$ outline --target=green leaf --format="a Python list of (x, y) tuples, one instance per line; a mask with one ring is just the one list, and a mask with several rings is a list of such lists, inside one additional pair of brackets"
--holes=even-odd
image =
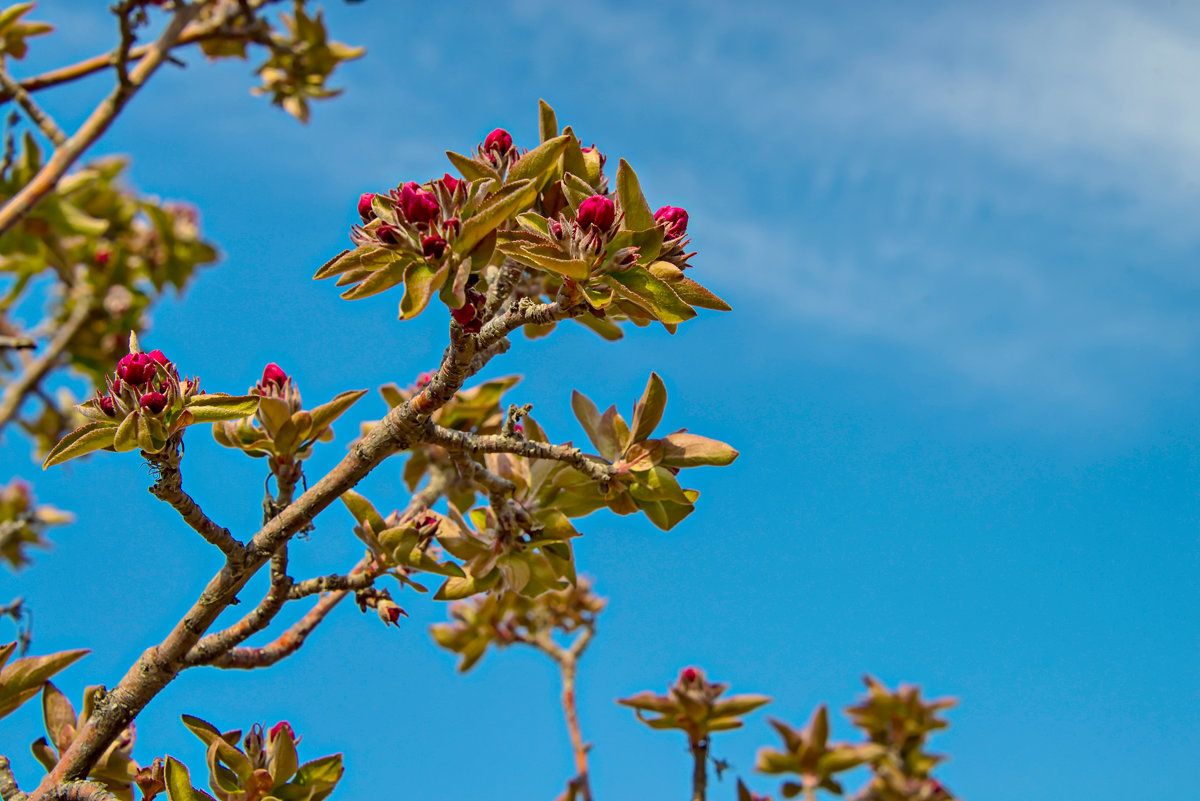
[(140, 412), (134, 411), (129, 414), (119, 425), (115, 433), (113, 447), (116, 452), (128, 452), (138, 448)]
[(90, 651), (81, 649), (61, 652), (48, 655), (17, 659), (0, 670), (0, 717), (4, 717), (37, 694), (48, 679), (70, 665)]
[(608, 341), (615, 341), (619, 340), (623, 337), (623, 333), (620, 327), (608, 319), (598, 318), (590, 314), (586, 314), (573, 318), (574, 321), (590, 329)]
[(297, 771), (295, 784), (317, 788), (332, 788), (341, 778), (343, 774), (343, 755), (339, 753), (316, 759), (304, 764)]
[(464, 255), (507, 219), (521, 211), (536, 199), (537, 187), (529, 180), (508, 183), (490, 197), (475, 215), (464, 221), (462, 229), (452, 244), (453, 252)]
[(501, 576), (500, 570), (493, 569), (481, 579), (468, 576), (463, 578), (451, 577), (446, 580), (434, 596), (434, 600), (460, 600), (487, 591), (497, 584)]
[(169, 801), (213, 801), (212, 797), (206, 793), (193, 787), (190, 782), (190, 775), (187, 767), (168, 755), (166, 759), (165, 774), (166, 793)]
[(311, 410), (312, 418), (312, 427), (308, 438), (318, 437), (323, 431), (347, 410), (369, 390), (347, 391), (338, 394), (334, 399)]
[(624, 270), (610, 273), (605, 276), (605, 282), (612, 286), (618, 295), (637, 304), (663, 323), (679, 323), (695, 317), (697, 313), (673, 291), (668, 284), (654, 277), (649, 271), (636, 264)]
[(340, 496), (343, 503), (360, 525), (369, 525), (373, 532), (379, 533), (385, 530), (386, 526), (381, 515), (365, 497), (352, 490), (347, 490)]
[(557, 136), (559, 132), (558, 125), (555, 113), (552, 107), (543, 99), (539, 99), (539, 127), (540, 141), (545, 142)]
[(44, 469), (97, 450), (112, 446), (118, 429), (113, 423), (101, 422), (90, 422), (68, 434), (53, 447), (44, 460), (42, 467)]
[(353, 269), (364, 269), (373, 272), (382, 268), (401, 257), (396, 253), (387, 248), (373, 245), (363, 245), (351, 251), (343, 251), (322, 266), (314, 275), (314, 280), (320, 280), (346, 272)]
[(621, 159), (617, 170), (616, 181), (618, 198), (625, 215), (621, 227), (628, 230), (641, 231), (655, 226), (656, 224), (648, 204), (642, 192), (637, 175), (625, 159)]
[(656, 277), (665, 282), (688, 304), (697, 307), (720, 311), (730, 311), (731, 307), (722, 299), (697, 282), (685, 276), (682, 270), (668, 262), (658, 261), (652, 263), (647, 269)]
[(632, 442), (640, 442), (648, 439), (661, 420), (665, 407), (667, 396), (664, 383), (657, 373), (652, 372), (642, 396), (636, 405), (632, 420)]
[(211, 744), (214, 740), (221, 738), (221, 732), (212, 724), (197, 717), (184, 714), (181, 719), (185, 726), (203, 742), (207, 746)]
[(0, 646), (0, 670), (6, 664), (10, 656), (15, 650), (17, 646), (17, 642), (16, 641)]
[(412, 262), (405, 258), (397, 258), (386, 266), (373, 272), (364, 280), (342, 293), (340, 297), (347, 300), (356, 300), (372, 296), (383, 292), (396, 286), (404, 281), (406, 272)]
[(610, 460), (614, 460), (617, 455), (617, 445), (612, 436), (605, 431), (600, 413), (594, 403), (588, 398), (577, 391), (573, 391), (571, 404), (575, 415), (582, 425), (589, 439), (601, 455)]
[(553, 137), (522, 156), (509, 169), (507, 176), (508, 182), (530, 180), (538, 190), (546, 183), (567, 145), (572, 137), (565, 135)]
[(421, 313), (435, 294), (445, 282), (449, 271), (448, 261), (437, 267), (420, 260), (409, 265), (405, 272), (405, 292), (400, 304), (400, 320), (412, 319)]
[(707, 465), (722, 466), (731, 464), (739, 455), (738, 451), (725, 443), (697, 435), (682, 430), (662, 437), (663, 450), (662, 465), (669, 467), (690, 467)]
[(451, 162), (469, 182), (486, 178), (499, 182), (500, 178), (498, 173), (485, 167), (475, 160), (452, 151), (446, 151), (446, 155)]
[(282, 727), (272, 744), (274, 748), (269, 768), (275, 786), (286, 783), (295, 775), (299, 764), (294, 742), (286, 727)]
[(590, 275), (590, 265), (582, 259), (562, 258), (556, 254), (557, 249), (550, 246), (540, 246), (532, 248), (523, 248), (510, 253), (513, 258), (527, 265), (565, 276), (577, 281), (586, 281)]
[(260, 399), (258, 395), (235, 396), (219, 393), (193, 396), (184, 406), (193, 416), (193, 424), (208, 423), (241, 419), (252, 415), (257, 411)]
[(767, 696), (754, 694), (744, 694), (717, 701), (713, 704), (711, 715), (715, 717), (732, 717), (744, 715), (771, 702), (771, 698)]

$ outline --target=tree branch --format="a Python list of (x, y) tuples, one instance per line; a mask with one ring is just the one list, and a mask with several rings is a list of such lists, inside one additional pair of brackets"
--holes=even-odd
[(75, 299), (76, 304), (68, 318), (58, 330), (42, 354), (27, 366), (23, 372), (6, 388), (0, 400), (0, 431), (13, 419), (27, 395), (36, 389), (44, 377), (56, 364), (72, 340), (79, 332), (87, 321), (93, 309), (94, 298), (84, 284), (79, 285), (85, 288), (79, 289)]
[(327, 591), (352, 592), (371, 586), (378, 575), (372, 572), (365, 571), (360, 573), (353, 572), (345, 575), (335, 574), (308, 579), (295, 583), (291, 588), (288, 594), (288, 600), (294, 600)]
[(293, 581), (287, 574), (287, 545), (286, 543), (272, 556), (270, 588), (258, 606), (229, 628), (203, 636), (184, 658), (188, 666), (210, 664), (253, 635), (267, 627), (288, 600)]
[[(421, 441), (426, 434), (429, 415), (447, 402), (461, 387), (466, 368), (476, 353), (526, 322), (550, 321), (576, 315), (581, 312), (564, 297), (551, 304), (519, 304), (491, 322), (476, 336), (467, 335), (456, 323), (451, 323), (451, 344), (432, 380), (410, 401), (396, 407), (353, 446), (341, 462), (259, 530), (248, 543), (244, 562), (225, 565), (211, 580), (192, 607), (159, 645), (150, 648), (142, 655), (78, 731), (75, 738), (32, 795), (31, 801), (40, 801), (57, 783), (82, 777), (133, 718), (187, 665), (187, 654), (255, 572), (285, 542), (388, 457)], [(300, 623), (324, 616), (344, 596), (334, 593), (323, 598)], [(308, 634), (299, 623), (280, 650)], [(273, 658), (265, 655), (256, 661)]]
[(0, 86), (22, 107), (33, 122), (56, 147), (61, 147), (66, 143), (67, 137), (51, 117), (37, 105), (29, 93), (0, 65)]
[(693, 773), (692, 782), (693, 786), (692, 801), (706, 801), (707, 779), (707, 763), (709, 742), (706, 737), (689, 743), (693, 759)]
[(229, 669), (252, 669), (270, 666), (297, 651), (303, 644), (307, 637), (342, 600), (348, 595), (349, 591), (344, 590), (324, 595), (307, 614), (272, 642), (262, 647), (243, 647), (233, 648), (209, 662), (212, 666)]
[(91, 781), (77, 780), (64, 782), (50, 789), (43, 797), (47, 801), (119, 801), (115, 795), (107, 790), (103, 785)]
[(105, 131), (127, 103), (162, 64), (187, 24), (199, 13), (202, 4), (180, 3), (159, 39), (152, 45), (129, 75), (127, 84), (119, 82), (110, 95), (101, 102), (73, 136), (66, 140), (31, 180), (0, 208), (0, 235), (6, 233), (30, 212), (43, 197), (52, 191), (70, 168)]

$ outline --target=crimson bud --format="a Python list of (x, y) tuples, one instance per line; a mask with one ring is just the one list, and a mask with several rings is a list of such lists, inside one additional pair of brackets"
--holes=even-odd
[(601, 231), (607, 231), (613, 224), (615, 217), (615, 207), (613, 201), (604, 195), (594, 195), (581, 202), (578, 210), (577, 219), (580, 227), (585, 228), (590, 225), (596, 227)]
[(273, 742), (283, 730), (287, 732), (289, 739), (295, 740), (293, 729), (287, 721), (280, 721), (270, 729), (268, 735), (269, 741)]
[(396, 227), (386, 223), (381, 223), (375, 230), (376, 237), (382, 242), (386, 244), (397, 244), (399, 241), (397, 235), (399, 231)]
[(147, 382), (155, 375), (154, 360), (147, 353), (131, 353), (121, 358), (117, 366), (117, 377), (134, 385), (139, 385)]
[(367, 222), (376, 217), (372, 205), (375, 195), (374, 193), (364, 193), (360, 195), (358, 203), (358, 211), (363, 222)]
[(422, 250), (423, 254), (427, 259), (431, 258), (435, 259), (439, 258), (444, 254), (447, 242), (441, 236), (435, 235), (430, 235), (422, 238)]
[(167, 398), (162, 393), (156, 392), (150, 392), (141, 396), (140, 403), (141, 407), (153, 414), (158, 414), (167, 406)]
[(433, 194), (425, 190), (421, 190), (416, 182), (409, 182), (403, 185), (401, 192), (400, 207), (404, 214), (413, 223), (428, 223), (438, 216), (440, 208)]
[(96, 405), (108, 416), (115, 416), (115, 408), (113, 398), (106, 395), (97, 399)]
[(448, 173), (445, 173), (442, 182), (449, 193), (454, 193), (460, 184), (464, 183), (464, 181), (455, 178)]
[(697, 670), (692, 667), (687, 667), (681, 673), (680, 678), (682, 682), (687, 683), (695, 682), (698, 678), (699, 674)]
[(666, 225), (666, 235), (670, 240), (681, 237), (686, 233), (689, 217), (687, 211), (681, 208), (669, 206), (663, 206), (654, 213), (654, 219), (658, 222)]
[(272, 384), (282, 387), (290, 378), (276, 363), (270, 363), (265, 367), (260, 384), (265, 386)]
[(484, 140), (484, 150), (493, 150), (502, 155), (508, 152), (513, 147), (513, 141), (511, 135), (504, 129), (497, 128), (490, 133)]

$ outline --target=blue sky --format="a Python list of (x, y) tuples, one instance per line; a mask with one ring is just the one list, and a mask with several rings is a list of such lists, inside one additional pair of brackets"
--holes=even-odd
[[(536, 99), (544, 96), (585, 139), (635, 165), (652, 204), (685, 206), (691, 214), (697, 277), (731, 301), (733, 314), (705, 314), (673, 336), (642, 330), (611, 346), (580, 329), (517, 345), (491, 372), (527, 374), (514, 393), (557, 439), (583, 438), (567, 407), (571, 388), (627, 409), (654, 368), (667, 378), (667, 424), (723, 438), (743, 451), (733, 468), (698, 471), (699, 511), (672, 532), (601, 513), (581, 522), (580, 563), (612, 602), (582, 672), (581, 709), (598, 798), (682, 797), (689, 774), (682, 741), (644, 728), (611, 699), (666, 684), (687, 663), (777, 701), (713, 748), (748, 777), (756, 747), (773, 743), (766, 713), (802, 724), (819, 701), (840, 709), (857, 697), (863, 672), (962, 699), (934, 747), (949, 754), (946, 784), (971, 801), (1183, 797), (1194, 785), (1200, 632), (1198, 605), (1200, 254), (1200, 13), (1171, 3), (662, 3), (640, 8), (605, 3), (406, 4), (372, 1), (327, 9), (336, 36), (370, 51), (337, 78), (346, 96), (318, 107), (307, 129), (248, 93), (248, 65), (229, 63), (168, 71), (139, 97), (96, 152), (131, 152), (135, 184), (146, 192), (195, 202), (225, 257), (182, 301), (165, 304), (145, 340), (218, 389), (242, 391), (272, 359), (296, 374), (307, 401), (412, 377), (436, 363), (445, 335), (440, 315), (400, 325), (390, 294), (351, 305), (308, 277), (345, 243), (358, 193), (443, 173), (445, 148), (465, 151), (498, 125), (527, 147), (536, 137)], [(464, 678), (424, 631), (445, 614), (437, 603), (401, 597), (412, 618), (394, 632), (347, 606), (294, 657), (268, 672), (187, 672), (140, 717), (138, 759), (170, 752), (203, 773), (203, 751), (177, 720), (186, 711), (228, 727), (287, 718), (304, 737), (301, 756), (348, 753), (342, 799), (386, 792), (397, 799), (554, 798), (571, 770), (552, 668), (533, 654), (494, 652)], [(106, 455), (40, 476), (13, 436), (2, 447), (14, 473), (36, 478), (39, 495), (80, 515), (31, 570), (4, 581), (35, 608), (38, 651), (88, 645), (96, 650), (59, 682), (74, 698), (90, 683), (114, 684), (140, 651), (167, 633), (219, 562), (143, 490), (149, 480), (137, 460)], [(197, 435), (189, 438), (184, 482), (216, 519), (247, 535), (257, 521), (261, 467)], [(39, 15), (61, 26), (22, 66), (32, 72), (107, 48), (113, 35), (98, 3), (42, 2)], [(292, 558), (299, 574), (351, 566), (360, 549), (341, 510), (330, 510)], [(27, 783), (38, 773), (23, 745), (38, 735), (33, 706), (0, 722), (0, 739)], [(106, 87), (97, 80), (43, 96), (68, 127)], [(382, 507), (402, 506), (397, 467), (380, 469), (363, 487)], [(335, 463), (355, 428), (349, 422), (312, 462), (312, 477)], [(383, 404), (372, 394), (357, 413), (377, 417)], [(733, 798), (728, 780), (712, 797)]]

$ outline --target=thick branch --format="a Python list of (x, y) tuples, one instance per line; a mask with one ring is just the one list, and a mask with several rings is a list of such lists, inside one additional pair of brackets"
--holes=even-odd
[(93, 309), (93, 297), (85, 290), (81, 290), (75, 300), (76, 304), (67, 320), (58, 330), (42, 354), (27, 366), (23, 372), (7, 387), (0, 401), (0, 431), (4, 428), (15, 416), (26, 396), (36, 389), (47, 373), (56, 365), (73, 338), (78, 334), (88, 319)]
[(66, 140), (31, 180), (0, 208), (0, 235), (6, 233), (18, 222), (46, 195), (52, 191), (71, 167), (106, 130), (127, 103), (162, 64), (187, 24), (199, 12), (201, 4), (181, 3), (158, 40), (152, 45), (129, 75), (127, 84), (119, 82), (110, 95), (101, 102), (73, 136)]
[(210, 664), (256, 633), (265, 629), (276, 616), (288, 599), (294, 581), (287, 575), (287, 544), (285, 543), (272, 557), (270, 586), (262, 602), (236, 623), (228, 628), (202, 637), (184, 658), (188, 665)]
[(107, 790), (103, 785), (91, 781), (77, 780), (65, 782), (53, 788), (42, 797), (48, 801), (119, 801), (115, 795)]
[[(37, 801), (61, 781), (84, 777), (97, 759), (136, 715), (185, 667), (188, 653), (250, 578), (281, 545), (393, 453), (412, 447), (427, 433), (428, 416), (447, 402), (461, 387), (465, 369), (480, 348), (485, 347), (527, 321), (561, 319), (579, 313), (565, 302), (517, 308), (488, 323), (480, 335), (469, 336), (455, 324), (451, 324), (451, 345), (434, 377), (413, 400), (394, 408), (355, 445), (341, 462), (259, 530), (247, 545), (245, 560), (239, 564), (227, 563), (209, 583), (195, 604), (160, 644), (147, 650), (106, 697), (105, 703), (83, 724), (53, 770), (42, 781), (30, 800)], [(336, 603), (337, 593), (324, 597), (318, 605), (325, 613)], [(480, 343), (490, 329), (493, 340)], [(316, 607), (305, 619), (318, 612)]]
[(204, 513), (199, 506), (181, 487), (182, 478), (178, 463), (178, 454), (172, 458), (151, 460), (158, 470), (159, 478), (149, 489), (151, 494), (172, 506), (189, 526), (199, 533), (205, 540), (219, 548), (230, 562), (235, 563), (244, 558), (244, 546), (231, 533), (228, 529), (217, 524)]
[(28, 92), (0, 66), (0, 85), (22, 108), (33, 122), (56, 147), (60, 147), (66, 143), (67, 137), (51, 117), (45, 111), (41, 109)]

